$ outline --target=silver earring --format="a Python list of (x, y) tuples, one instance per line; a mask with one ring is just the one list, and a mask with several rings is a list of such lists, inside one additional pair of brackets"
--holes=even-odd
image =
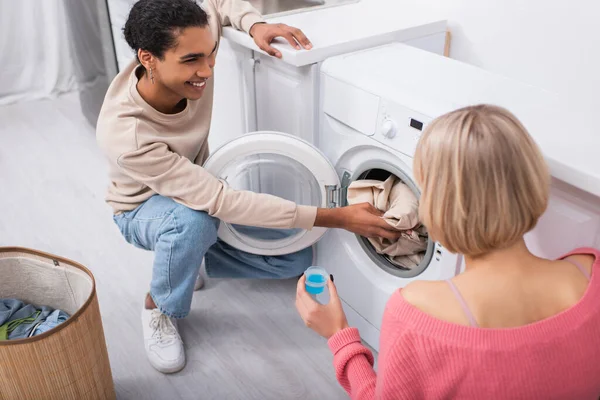
[(150, 68), (150, 78), (153, 85), (154, 83), (153, 70), (154, 69)]

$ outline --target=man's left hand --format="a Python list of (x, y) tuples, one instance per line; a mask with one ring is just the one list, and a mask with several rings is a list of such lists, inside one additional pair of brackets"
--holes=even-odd
[(307, 50), (312, 49), (312, 44), (301, 30), (284, 24), (277, 24), (257, 23), (252, 26), (249, 33), (253, 38), (258, 47), (272, 56), (279, 58), (283, 57), (280, 52), (271, 46), (271, 42), (277, 37), (282, 37), (286, 39), (293, 48), (300, 50), (302, 47)]

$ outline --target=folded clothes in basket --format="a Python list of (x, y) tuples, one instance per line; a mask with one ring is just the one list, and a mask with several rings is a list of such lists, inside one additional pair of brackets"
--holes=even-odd
[(410, 269), (419, 265), (423, 258), (427, 245), (427, 238), (425, 229), (421, 224), (418, 217), (418, 199), (408, 186), (392, 175), (386, 181), (372, 180), (358, 180), (349, 185), (347, 197), (349, 204), (369, 203), (384, 213), (383, 217), (386, 222), (402, 233), (401, 237), (397, 240), (393, 241), (383, 238), (367, 238), (378, 254), (386, 255), (390, 262), (398, 266)]
[(69, 315), (63, 311), (46, 306), (37, 307), (31, 304), (26, 304), (19, 300), (15, 299), (0, 299), (0, 340), (8, 340), (21, 339), (37, 335), (47, 331), (55, 327), (69, 318)]

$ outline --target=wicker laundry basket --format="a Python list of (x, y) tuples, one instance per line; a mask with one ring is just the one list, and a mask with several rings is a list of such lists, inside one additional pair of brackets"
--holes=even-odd
[(0, 400), (11, 399), (116, 399), (93, 276), (88, 269), (70, 260), (28, 249), (0, 247), (0, 298), (16, 298), (26, 303), (49, 306), (66, 312), (72, 317), (53, 329), (42, 334), (25, 339), (0, 341)]

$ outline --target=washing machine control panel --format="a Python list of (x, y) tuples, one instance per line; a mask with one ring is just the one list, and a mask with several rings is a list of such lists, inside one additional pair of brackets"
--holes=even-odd
[(379, 104), (379, 108), (376, 132), (372, 137), (376, 140), (390, 147), (411, 157), (415, 156), (414, 155), (417, 143), (423, 131), (427, 125), (433, 118), (419, 113), (399, 104), (381, 99)]

